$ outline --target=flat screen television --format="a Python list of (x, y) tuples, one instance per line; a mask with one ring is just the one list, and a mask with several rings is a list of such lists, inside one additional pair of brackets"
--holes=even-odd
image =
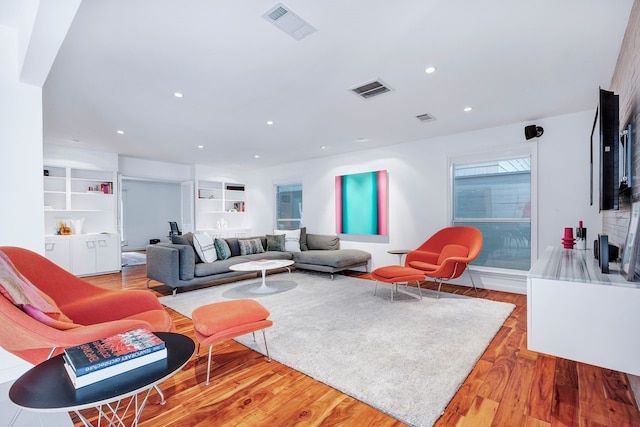
[(596, 113), (596, 120), (599, 125), (599, 143), (600, 165), (599, 173), (600, 179), (599, 206), (600, 210), (615, 210), (619, 209), (619, 195), (621, 179), (620, 150), (619, 121), (619, 96), (612, 92), (600, 89), (598, 109)]

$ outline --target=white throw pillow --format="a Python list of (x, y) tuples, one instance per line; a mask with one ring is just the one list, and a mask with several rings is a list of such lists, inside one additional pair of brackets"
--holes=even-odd
[(285, 234), (285, 250), (291, 252), (301, 252), (300, 245), (300, 228), (295, 230), (274, 230), (274, 235), (278, 235)]
[(193, 241), (194, 247), (196, 251), (200, 257), (204, 262), (209, 263), (217, 260), (217, 254), (215, 248), (213, 239), (209, 235), (205, 233), (201, 233), (197, 234), (193, 234)]

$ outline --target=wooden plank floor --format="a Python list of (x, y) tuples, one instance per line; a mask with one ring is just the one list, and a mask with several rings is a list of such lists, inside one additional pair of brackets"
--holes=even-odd
[[(592, 427), (605, 426), (640, 426), (640, 414), (626, 376), (621, 373), (530, 351), (526, 347), (526, 296), (495, 291), (480, 290), (480, 298), (514, 303), (516, 307), (490, 344), (464, 383), (450, 402), (435, 426), (525, 426), (529, 427), (578, 426)], [(233, 341), (215, 345), (214, 368), (210, 387), (205, 386), (206, 358), (192, 359), (181, 372), (160, 385), (168, 400), (162, 407), (156, 394), (152, 395), (142, 417), (142, 426), (358, 426), (399, 426), (403, 424), (373, 408), (275, 361), (268, 363), (263, 356)], [(107, 288), (146, 288), (145, 266), (124, 267), (123, 273), (91, 277), (88, 281)], [(194, 338), (191, 320), (169, 309), (179, 332)], [(445, 292), (473, 295), (473, 291), (465, 287), (450, 285), (442, 287)], [(152, 281), (153, 290), (160, 296), (170, 294), (170, 289)], [(344, 274), (369, 279), (368, 274), (348, 272)], [(78, 418), (73, 416), (77, 426), (81, 425)]]

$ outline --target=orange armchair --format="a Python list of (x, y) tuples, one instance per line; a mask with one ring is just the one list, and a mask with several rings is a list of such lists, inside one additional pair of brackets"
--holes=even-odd
[(169, 314), (151, 292), (146, 290), (107, 290), (91, 284), (73, 275), (42, 256), (23, 248), (0, 246), (0, 250), (6, 254), (19, 272), (41, 291), (49, 296), (66, 316), (80, 326), (65, 330), (57, 329), (41, 322), (28, 315), (0, 294), (0, 344), (4, 349), (33, 364), (39, 363), (54, 355), (61, 353), (64, 348), (140, 327), (146, 327), (153, 331), (174, 331), (175, 327)]
[[(438, 297), (443, 282), (460, 277), (467, 268), (468, 264), (477, 258), (482, 248), (483, 239), (482, 234), (477, 228), (465, 226), (452, 226), (440, 230), (416, 249), (407, 253), (405, 260), (405, 266), (420, 270), (428, 277), (434, 279), (438, 284)], [(468, 272), (473, 287), (477, 295), (477, 290), (472, 275)]]

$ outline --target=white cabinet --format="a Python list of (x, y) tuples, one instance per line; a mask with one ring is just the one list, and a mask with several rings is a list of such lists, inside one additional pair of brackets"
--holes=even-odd
[(47, 258), (74, 274), (80, 276), (92, 275), (120, 271), (121, 264), (120, 240), (118, 234), (88, 234), (86, 235), (56, 236), (48, 236), (45, 240), (45, 253)]
[(76, 237), (71, 242), (71, 250), (73, 254), (72, 273), (79, 276), (88, 275), (96, 272), (96, 242), (95, 238), (89, 237)]
[(610, 266), (610, 274), (603, 274), (597, 269), (592, 251), (555, 248), (549, 247), (530, 270), (527, 281), (527, 292), (528, 322), (527, 327), (528, 349), (640, 376), (640, 339), (640, 284), (626, 281), (616, 270), (616, 265)]
[(244, 184), (232, 183), (219, 181), (197, 180), (196, 199), (196, 221), (195, 228), (199, 230), (209, 229), (218, 229), (220, 220), (230, 228), (242, 228), (242, 215), (245, 211), (245, 188)]
[(51, 236), (45, 238), (45, 253), (46, 257), (68, 271), (78, 276), (86, 276), (121, 271), (121, 263), (120, 240), (118, 234), (89, 234), (85, 235)]
[(110, 235), (102, 235), (96, 239), (96, 273), (113, 272), (120, 271), (122, 263), (120, 239), (119, 235), (112, 234)]
[(71, 238), (72, 268), (72, 273), (79, 276), (98, 274), (117, 271), (121, 269), (121, 263), (119, 245), (119, 240), (117, 235), (101, 234), (96, 236), (76, 236)]
[(72, 272), (71, 263), (71, 259), (70, 242), (68, 238), (45, 238), (45, 255), (47, 258), (66, 270)]

